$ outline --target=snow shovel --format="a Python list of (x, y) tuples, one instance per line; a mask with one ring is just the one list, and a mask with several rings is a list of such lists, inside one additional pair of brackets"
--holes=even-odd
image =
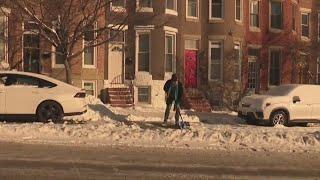
[(179, 111), (180, 121), (179, 122), (179, 126), (181, 130), (186, 129), (190, 129), (190, 123), (183, 120), (180, 109)]

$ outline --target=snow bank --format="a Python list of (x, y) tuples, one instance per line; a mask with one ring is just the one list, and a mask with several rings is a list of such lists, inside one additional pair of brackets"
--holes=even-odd
[(154, 147), (194, 148), (203, 148), (219, 150), (241, 150), (264, 151), (301, 152), (320, 152), (320, 128), (303, 128), (299, 127), (287, 128), (277, 128), (249, 126), (217, 125), (210, 127), (197, 123), (191, 125), (191, 130), (181, 130), (161, 127), (160, 123), (135, 123), (127, 124), (124, 122), (117, 122), (97, 121), (84, 124), (44, 124), (40, 123), (20, 124), (14, 124), (0, 123), (0, 139), (8, 141), (27, 142), (51, 143), (83, 145), (118, 145)]
[(0, 70), (9, 70), (10, 69), (10, 65), (4, 61), (0, 61)]
[[(101, 103), (101, 101), (89, 96), (86, 100), (88, 104), (88, 112), (81, 116), (72, 117), (63, 124), (23, 123), (0, 123), (0, 140), (5, 141), (40, 143), (50, 143), (72, 145), (120, 145), (133, 146), (156, 147), (191, 148), (203, 148), (219, 150), (231, 150), (271, 151), (294, 152), (320, 152), (320, 126), (306, 127), (291, 127), (289, 128), (279, 125), (275, 127), (251, 126), (245, 124), (232, 113), (207, 113), (183, 112), (183, 117), (185, 121), (193, 122), (190, 130), (180, 130), (172, 127), (164, 128), (161, 125), (163, 113), (162, 110), (142, 109), (130, 109), (112, 108)], [(175, 122), (173, 116), (170, 117), (171, 123)]]

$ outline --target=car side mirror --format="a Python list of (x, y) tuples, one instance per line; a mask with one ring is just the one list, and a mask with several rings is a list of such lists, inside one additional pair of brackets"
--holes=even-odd
[(301, 100), (299, 96), (294, 96), (293, 99), (293, 103), (300, 102)]

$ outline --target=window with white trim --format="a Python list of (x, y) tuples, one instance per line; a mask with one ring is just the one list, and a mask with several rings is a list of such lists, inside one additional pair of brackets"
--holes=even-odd
[(150, 87), (138, 87), (138, 102), (141, 103), (150, 103), (150, 98), (151, 100), (150, 95), (151, 97), (150, 93), (151, 95)]
[(243, 15), (242, 16), (243, 11), (242, 8), (243, 8), (242, 4), (242, 0), (235, 0), (235, 20), (240, 22), (242, 21), (242, 17)]
[(318, 57), (317, 60), (317, 84), (320, 84), (320, 57)]
[(310, 13), (304, 13), (304, 11), (301, 15), (302, 22), (300, 23), (302, 23), (301, 26), (301, 32), (302, 37), (307, 38), (309, 38), (310, 26)]
[(250, 25), (251, 27), (255, 27), (259, 28), (260, 26), (260, 22), (259, 18), (260, 14), (260, 1), (256, 0), (251, 0), (250, 3)]
[(223, 11), (224, 5), (224, 0), (212, 0), (208, 1), (210, 2), (210, 18), (213, 19), (223, 19), (223, 17), (224, 9)]
[(273, 0), (271, 1), (270, 2), (270, 27), (276, 29), (282, 29), (282, 22), (283, 16), (282, 3), (281, 1)]
[(140, 8), (152, 8), (152, 0), (138, 0), (138, 4)]
[(216, 41), (210, 41), (209, 48), (209, 79), (212, 80), (221, 80), (222, 78), (222, 71), (223, 51), (222, 42)]
[(241, 50), (241, 44), (238, 42), (237, 41), (234, 45), (234, 54), (235, 52), (234, 61), (234, 80), (236, 81), (240, 81), (241, 79), (241, 61), (242, 63), (241, 59), (242, 55)]
[(111, 3), (111, 10), (114, 11), (125, 11), (126, 1), (127, 0), (112, 0)]
[(64, 64), (64, 60), (62, 54), (61, 47), (56, 47), (58, 48), (53, 47), (53, 51), (54, 51), (53, 55), (54, 67), (65, 67), (63, 66)]
[(149, 33), (142, 32), (137, 34), (138, 42), (138, 46), (137, 44), (138, 50), (138, 71), (144, 71), (149, 72), (150, 68), (149, 66), (150, 62), (150, 33)]
[(295, 4), (292, 4), (292, 30), (295, 31), (296, 31), (296, 14), (297, 8)]
[(260, 52), (259, 49), (253, 48), (249, 48), (248, 51), (248, 89), (255, 90), (256, 88), (258, 75), (257, 66), (257, 59), (258, 59), (260, 55), (259, 56)]
[(174, 34), (166, 34), (165, 37), (165, 49), (166, 67), (166, 72), (174, 72), (175, 60), (175, 53), (176, 49), (175, 36)]
[(187, 17), (190, 18), (198, 18), (199, 16), (199, 0), (187, 0)]
[(86, 68), (94, 68), (96, 63), (96, 47), (92, 46), (95, 42), (96, 34), (95, 30), (96, 28), (96, 23), (95, 23), (91, 25), (86, 25), (84, 32), (84, 42), (83, 40), (84, 48), (85, 48), (83, 54), (83, 66)]
[(177, 11), (177, 0), (166, 0), (166, 10)]
[(280, 77), (281, 76), (280, 71), (282, 59), (282, 54), (281, 50), (277, 49), (271, 49), (270, 51), (269, 72), (269, 85), (272, 86), (277, 86), (281, 84)]
[(7, 50), (7, 40), (8, 24), (7, 17), (3, 15), (0, 15), (0, 62), (3, 61), (7, 62), (8, 61)]
[(192, 50), (198, 50), (199, 48), (199, 40), (197, 39), (186, 39), (185, 42), (185, 49)]
[(96, 95), (96, 82), (94, 81), (83, 81), (82, 83), (82, 87), (85, 91), (87, 95), (97, 96)]

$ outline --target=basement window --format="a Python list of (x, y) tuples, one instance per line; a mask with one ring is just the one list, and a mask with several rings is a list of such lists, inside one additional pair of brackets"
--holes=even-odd
[(150, 87), (138, 87), (138, 102), (141, 103), (150, 103), (150, 93), (151, 95)]

